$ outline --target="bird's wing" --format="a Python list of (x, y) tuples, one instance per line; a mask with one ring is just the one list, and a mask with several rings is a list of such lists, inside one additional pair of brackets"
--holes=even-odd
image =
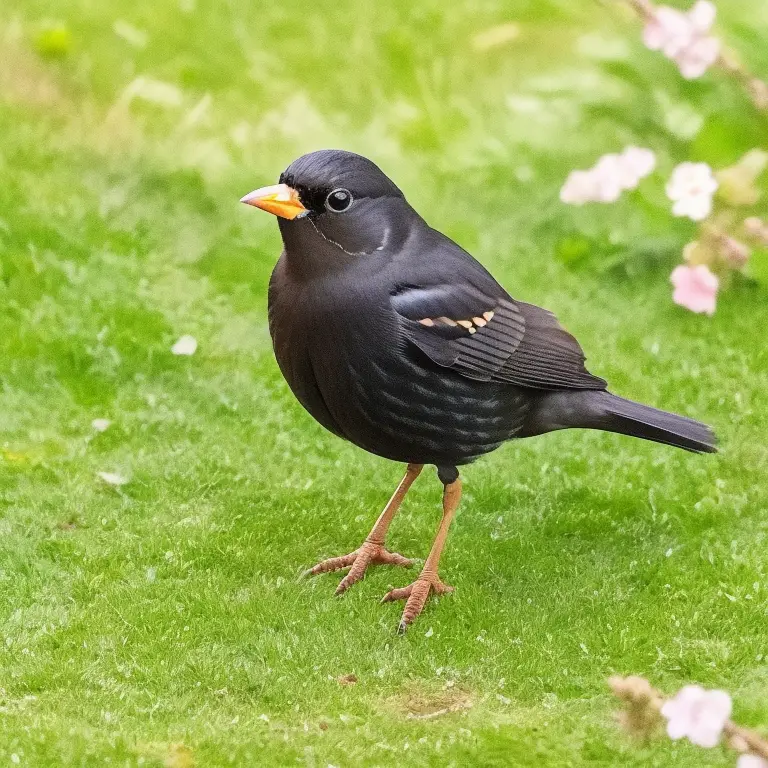
[(495, 292), (490, 284), (480, 289), (465, 282), (424, 286), (413, 285), (399, 286), (391, 296), (392, 307), (399, 316), (405, 337), (438, 365), (450, 368), (467, 377), (479, 380), (504, 381), (522, 386), (543, 389), (606, 389), (606, 382), (586, 371), (584, 354), (576, 339), (561, 327), (553, 314), (536, 306), (513, 300), (499, 287)]

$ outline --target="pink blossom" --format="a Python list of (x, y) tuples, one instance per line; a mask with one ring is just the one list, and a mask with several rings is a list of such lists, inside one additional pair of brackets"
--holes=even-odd
[(643, 32), (643, 39), (645, 44), (649, 49), (662, 51), (667, 57), (674, 57), (693, 41), (694, 30), (689, 17), (679, 11), (667, 6), (658, 6), (652, 18), (646, 25)]
[(667, 733), (674, 740), (686, 737), (694, 744), (706, 748), (711, 748), (717, 745), (720, 740), (723, 729), (730, 715), (732, 707), (731, 698), (726, 692), (718, 690), (706, 690), (696, 685), (688, 685), (681, 689), (674, 698), (664, 703), (661, 710), (662, 715), (668, 719)]
[(674, 287), (673, 301), (677, 304), (697, 313), (714, 314), (716, 307), (716, 298), (719, 285), (719, 280), (706, 265), (689, 266), (681, 264), (672, 271), (670, 279)]
[(696, 40), (673, 57), (678, 66), (683, 77), (689, 80), (696, 79), (704, 75), (717, 60), (720, 53), (720, 41), (714, 37), (703, 37)]
[(650, 149), (629, 146), (621, 154), (611, 153), (602, 156), (590, 170), (577, 170), (570, 173), (560, 192), (560, 199), (567, 204), (582, 205), (589, 202), (611, 203), (619, 199), (623, 191), (634, 189), (638, 186), (641, 180), (652, 173), (656, 165), (656, 154)]
[(768, 761), (759, 756), (751, 754), (743, 754), (737, 759), (736, 768), (768, 768)]
[(667, 6), (658, 6), (643, 30), (643, 41), (649, 49), (661, 51), (665, 56), (675, 62), (684, 78), (693, 79), (701, 77), (717, 60), (720, 54), (720, 40), (708, 35), (715, 21), (717, 10), (713, 3), (708, 0), (699, 0), (686, 14)]
[(596, 189), (595, 180), (591, 171), (575, 170), (570, 173), (560, 192), (560, 200), (566, 204), (579, 205), (594, 201), (596, 197)]
[(703, 35), (708, 33), (711, 29), (715, 21), (717, 13), (716, 5), (708, 0), (698, 0), (688, 13), (688, 18), (696, 32)]
[(625, 172), (629, 174), (634, 182), (629, 188), (633, 188), (639, 180), (643, 179), (650, 175), (655, 169), (656, 165), (656, 155), (652, 150), (633, 146), (628, 146), (622, 154), (622, 160)]
[(620, 156), (616, 154), (607, 154), (600, 158), (592, 171), (595, 183), (596, 202), (610, 203), (618, 200), (623, 190), (623, 170)]

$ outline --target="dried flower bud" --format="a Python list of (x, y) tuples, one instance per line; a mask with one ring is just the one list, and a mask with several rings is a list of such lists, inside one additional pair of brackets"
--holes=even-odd
[(757, 78), (751, 78), (747, 86), (751, 97), (758, 109), (764, 110), (768, 110), (768, 84)]
[(751, 254), (751, 249), (743, 243), (729, 236), (725, 235), (720, 239), (720, 253), (730, 265), (736, 268), (741, 268), (747, 263)]
[(683, 257), (685, 262), (691, 266), (704, 265), (712, 264), (716, 260), (717, 252), (713, 246), (713, 238), (707, 237), (701, 240), (693, 241), (687, 244), (683, 250)]
[(758, 202), (762, 193), (756, 184), (757, 180), (768, 167), (768, 152), (757, 149), (753, 149), (745, 154), (737, 163), (718, 172), (716, 178), (720, 185), (719, 196), (729, 204), (735, 206), (751, 206)]
[(626, 710), (620, 714), (620, 724), (631, 734), (642, 737), (648, 736), (661, 724), (660, 708), (662, 701), (656, 692), (647, 680), (639, 676), (620, 677), (616, 676), (609, 679), (609, 684), (614, 694), (626, 704)]
[(643, 677), (633, 675), (628, 677), (614, 676), (608, 679), (609, 685), (616, 696), (621, 699), (627, 702), (638, 703), (649, 703), (657, 696), (650, 683)]

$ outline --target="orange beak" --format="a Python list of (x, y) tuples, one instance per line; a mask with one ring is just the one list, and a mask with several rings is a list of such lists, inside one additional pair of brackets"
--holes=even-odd
[(258, 189), (241, 198), (241, 202), (254, 206), (281, 217), (292, 220), (306, 215), (308, 211), (301, 202), (297, 191), (285, 184), (276, 184)]

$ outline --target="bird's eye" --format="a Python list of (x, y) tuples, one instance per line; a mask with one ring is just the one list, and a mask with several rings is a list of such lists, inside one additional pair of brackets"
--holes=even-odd
[(338, 213), (347, 210), (353, 202), (353, 198), (350, 192), (345, 189), (341, 188), (332, 191), (327, 197), (325, 202), (326, 208), (330, 211)]

